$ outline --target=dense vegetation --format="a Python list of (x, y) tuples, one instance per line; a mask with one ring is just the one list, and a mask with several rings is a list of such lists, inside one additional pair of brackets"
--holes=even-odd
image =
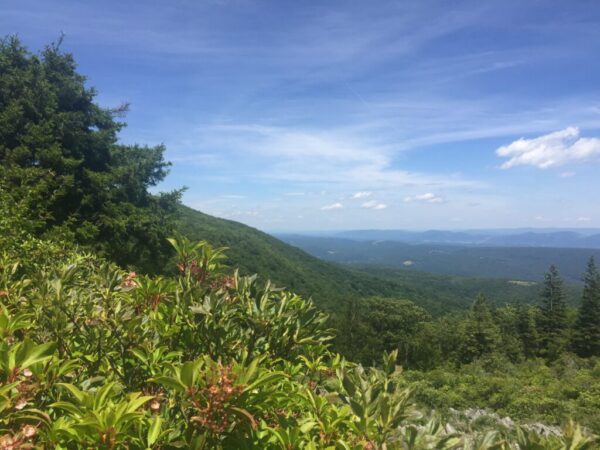
[(579, 358), (571, 354), (566, 354), (550, 364), (540, 359), (528, 359), (517, 363), (495, 356), (485, 357), (460, 367), (443, 366), (427, 371), (412, 370), (405, 371), (401, 384), (413, 388), (415, 401), (424, 408), (433, 408), (451, 420), (457, 420), (463, 414), (478, 422), (487, 423), (495, 429), (500, 429), (519, 421), (535, 421), (553, 429), (568, 416), (596, 432), (600, 432), (600, 358)]
[(164, 239), (174, 231), (172, 217), (180, 192), (151, 195), (147, 190), (166, 177), (168, 165), (163, 158), (164, 147), (125, 146), (117, 142), (117, 133), (125, 125), (115, 120), (127, 110), (127, 105), (114, 109), (101, 108), (94, 102), (95, 90), (85, 87), (85, 78), (77, 73), (73, 56), (60, 51), (60, 44), (50, 45), (38, 56), (27, 51), (15, 37), (0, 40), (0, 188), (8, 192), (35, 223), (36, 233), (69, 233), (76, 242), (87, 245), (123, 265), (136, 265), (147, 271), (157, 271), (166, 261), (168, 249)]
[[(431, 299), (432, 291), (385, 274), (380, 277), (327, 264), (251, 228), (207, 216), (178, 205), (178, 192), (154, 196), (147, 190), (167, 174), (161, 148), (118, 145), (116, 111), (103, 110), (93, 103), (93, 93), (76, 72), (73, 58), (52, 45), (39, 56), (31, 54), (13, 37), (0, 44), (0, 346), (0, 449), (40, 448), (155, 448), (506, 449), (597, 449), (599, 393), (597, 380), (600, 345), (600, 278), (592, 259), (589, 263), (580, 306), (570, 307), (557, 269), (549, 269), (537, 305), (492, 303), (479, 295), (467, 313), (461, 311), (460, 288)], [(294, 291), (310, 294), (313, 289), (320, 306), (335, 312), (332, 320)], [(225, 250), (200, 239), (231, 247), (233, 269), (225, 265)], [(515, 419), (501, 418), (472, 408), (490, 408)], [(265, 280), (271, 275), (292, 290), (281, 289)], [(453, 298), (449, 316), (438, 303)], [(267, 276), (260, 279), (250, 273), (264, 268)], [(180, 237), (166, 239), (172, 231)]]
[(496, 355), (515, 363), (531, 358), (540, 357), (550, 361), (557, 359), (567, 351), (572, 351), (583, 357), (600, 356), (600, 323), (597, 319), (600, 312), (600, 276), (593, 257), (589, 262), (585, 277), (582, 302), (578, 309), (571, 307), (567, 304), (563, 283), (557, 269), (553, 266), (548, 271), (541, 289), (537, 297), (537, 304), (511, 304), (495, 307), (480, 293), (467, 313), (456, 312), (435, 318), (427, 310), (411, 301), (377, 297), (347, 303), (345, 311), (337, 317), (340, 334), (336, 342), (337, 348), (344, 354), (353, 354), (354, 358), (365, 363), (372, 361), (382, 352), (398, 348), (400, 361), (406, 368), (430, 369), (447, 364), (457, 365), (470, 363), (484, 356)]
[(349, 298), (359, 298), (367, 296), (381, 295), (390, 296), (398, 293), (401, 286), (391, 280), (383, 280), (377, 277), (342, 268), (315, 258), (300, 250), (290, 246), (267, 234), (239, 223), (213, 217), (183, 206), (179, 210), (178, 229), (183, 235), (193, 240), (205, 240), (216, 246), (227, 246), (230, 263), (244, 274), (257, 273), (270, 279), (276, 283), (308, 297), (312, 296), (321, 308), (335, 310)]
[[(410, 391), (399, 383), (395, 352), (385, 357), (382, 369), (362, 369), (331, 353), (326, 346), (332, 336), (325, 326), (326, 318), (309, 303), (294, 294), (257, 283), (255, 278), (222, 272), (220, 261), (223, 254), (204, 243), (193, 244), (186, 240), (171, 241), (177, 252), (177, 278), (154, 278), (127, 272), (92, 255), (64, 252), (59, 244), (27, 238), (32, 242), (15, 252), (4, 247), (0, 275), (0, 334), (0, 448), (166, 448), (415, 448), (554, 448), (591, 449), (595, 438), (570, 422), (563, 430), (545, 437), (532, 427), (507, 426), (504, 430), (476, 431), (463, 420), (447, 426), (416, 408)], [(34, 263), (21, 266), (18, 259), (31, 257), (31, 248), (45, 256)]]
[[(337, 315), (349, 300), (376, 296), (409, 299), (437, 316), (454, 311), (468, 309), (473, 299), (479, 292), (484, 292), (492, 304), (501, 305), (508, 303), (531, 303), (536, 301), (539, 288), (535, 283), (516, 283), (503, 279), (464, 278), (367, 266), (348, 268), (322, 261), (265, 233), (237, 222), (216, 218), (181, 205), (177, 228), (185, 236), (194, 240), (204, 239), (215, 246), (228, 246), (229, 263), (245, 274), (258, 274), (307, 297), (312, 297), (318, 306)], [(569, 285), (566, 291), (570, 304), (579, 300), (580, 289)]]

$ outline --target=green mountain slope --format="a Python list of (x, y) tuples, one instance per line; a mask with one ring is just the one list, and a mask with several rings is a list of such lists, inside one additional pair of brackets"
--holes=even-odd
[[(215, 246), (228, 246), (228, 264), (239, 269), (244, 274), (259, 273), (263, 279), (270, 278), (276, 285), (288, 288), (307, 297), (312, 297), (320, 307), (333, 312), (343, 310), (346, 300), (376, 296), (408, 299), (426, 308), (434, 315), (468, 308), (477, 294), (482, 291), (494, 304), (501, 305), (507, 303), (534, 303), (538, 301), (538, 286), (534, 284), (516, 284), (503, 279), (464, 278), (413, 272), (409, 273), (372, 267), (350, 268), (321, 260), (254, 228), (233, 221), (216, 218), (182, 205), (179, 220), (179, 231), (192, 240), (205, 240)], [(578, 293), (571, 291), (573, 298)]]
[(179, 224), (179, 231), (191, 240), (206, 240), (214, 246), (229, 246), (227, 253), (229, 265), (239, 268), (242, 273), (247, 274), (257, 273), (272, 280), (276, 285), (284, 287), (308, 297), (313, 297), (322, 308), (337, 310), (340, 304), (349, 298), (365, 297), (377, 295), (394, 296), (399, 292), (399, 286), (393, 282), (380, 280), (376, 277), (345, 269), (334, 264), (322, 261), (261, 231), (237, 222), (213, 217), (182, 205), (180, 213)]

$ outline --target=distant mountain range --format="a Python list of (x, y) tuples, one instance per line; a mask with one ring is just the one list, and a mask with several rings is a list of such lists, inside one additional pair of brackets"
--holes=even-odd
[[(442, 232), (425, 232), (413, 237), (413, 242), (398, 242), (390, 239), (390, 232), (366, 232), (345, 232), (345, 236), (358, 234), (364, 239), (333, 237), (294, 235), (277, 235), (284, 241), (324, 260), (348, 265), (358, 268), (370, 267), (372, 273), (376, 273), (375, 267), (400, 269), (406, 272), (419, 271), (465, 277), (495, 277), (538, 282), (542, 280), (545, 272), (551, 264), (556, 265), (567, 282), (579, 283), (589, 258), (593, 256), (600, 262), (600, 247), (572, 248), (560, 247), (559, 242), (566, 246), (565, 232), (546, 233), (546, 240), (538, 233), (526, 233), (510, 236), (494, 236), (494, 245), (488, 240), (466, 240), (466, 236), (473, 236), (468, 233)], [(590, 242), (590, 239), (581, 238), (581, 242)], [(367, 240), (374, 237), (380, 238)]]
[(587, 248), (600, 249), (600, 229), (517, 229), (513, 230), (477, 230), (455, 231), (438, 230), (418, 231), (392, 230), (356, 230), (328, 233), (328, 237), (334, 237), (362, 241), (393, 241), (414, 244), (448, 244), (493, 247), (543, 247), (566, 248)]
[[(418, 271), (388, 270), (372, 266), (358, 267), (343, 266), (314, 257), (294, 246), (285, 243), (265, 233), (237, 222), (220, 219), (181, 205), (178, 231), (192, 240), (205, 240), (216, 246), (227, 246), (228, 263), (245, 274), (259, 273), (263, 280), (269, 278), (279, 286), (284, 286), (307, 297), (312, 297), (318, 306), (332, 313), (343, 311), (348, 300), (378, 296), (390, 298), (408, 299), (426, 308), (435, 315), (468, 308), (479, 292), (485, 293), (492, 303), (499, 305), (511, 302), (522, 303), (535, 303), (538, 299), (539, 285), (527, 283), (516, 283), (510, 280), (498, 278), (498, 274), (494, 273), (491, 278), (481, 279), (462, 278), (422, 273)], [(580, 295), (578, 286), (570, 286), (567, 292), (569, 300), (574, 302)], [(357, 241), (343, 240), (344, 242), (357, 243)]]

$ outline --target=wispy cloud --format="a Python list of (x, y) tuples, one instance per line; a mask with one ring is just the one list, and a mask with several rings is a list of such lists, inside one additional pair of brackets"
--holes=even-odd
[(596, 161), (600, 159), (600, 138), (579, 138), (580, 133), (578, 127), (569, 127), (562, 130), (531, 139), (521, 138), (508, 145), (498, 148), (496, 152), (498, 156), (509, 159), (501, 165), (501, 169), (508, 169), (516, 166), (525, 165), (531, 166), (541, 169), (546, 169), (573, 163), (579, 163), (591, 161)]
[(418, 202), (433, 203), (443, 203), (445, 199), (433, 193), (425, 193), (421, 194), (412, 196), (408, 196), (404, 198), (404, 203), (410, 203), (414, 201)]
[(335, 203), (323, 206), (320, 209), (323, 211), (336, 210), (343, 209), (344, 207), (342, 203), (337, 202)]
[[(353, 130), (335, 128), (325, 131), (317, 129), (303, 129), (252, 124), (227, 124), (223, 125), (202, 126), (200, 133), (200, 140), (203, 145), (247, 156), (252, 153), (257, 169), (244, 176), (322, 186), (331, 185), (348, 190), (358, 185), (373, 189), (386, 189), (410, 186), (434, 186), (448, 188), (475, 188), (482, 185), (477, 181), (464, 178), (456, 174), (433, 174), (409, 171), (394, 167), (394, 149), (373, 140)], [(362, 191), (354, 194), (357, 199), (369, 197), (372, 191)]]

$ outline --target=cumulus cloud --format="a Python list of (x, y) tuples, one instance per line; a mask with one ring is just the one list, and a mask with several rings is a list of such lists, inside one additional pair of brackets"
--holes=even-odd
[(343, 209), (343, 205), (341, 203), (337, 202), (332, 204), (323, 206), (320, 209), (324, 211), (330, 210), (334, 210)]
[(562, 130), (531, 139), (520, 138), (508, 145), (500, 147), (496, 151), (497, 156), (508, 158), (501, 166), (502, 170), (521, 165), (528, 165), (543, 169), (565, 165), (571, 163), (590, 161), (600, 158), (600, 138), (580, 138), (578, 127), (569, 127)]
[(370, 197), (372, 194), (372, 192), (364, 191), (360, 191), (362, 192), (357, 192), (351, 197), (354, 199), (360, 199)]
[(426, 193), (424, 194), (417, 195), (410, 197), (412, 196), (405, 197), (404, 200), (405, 203), (409, 203), (414, 201), (430, 203), (443, 203), (443, 198), (432, 193)]
[(387, 205), (383, 203), (380, 203), (375, 200), (371, 200), (371, 201), (366, 202), (361, 205), (362, 208), (378, 210), (382, 210), (387, 208)]

